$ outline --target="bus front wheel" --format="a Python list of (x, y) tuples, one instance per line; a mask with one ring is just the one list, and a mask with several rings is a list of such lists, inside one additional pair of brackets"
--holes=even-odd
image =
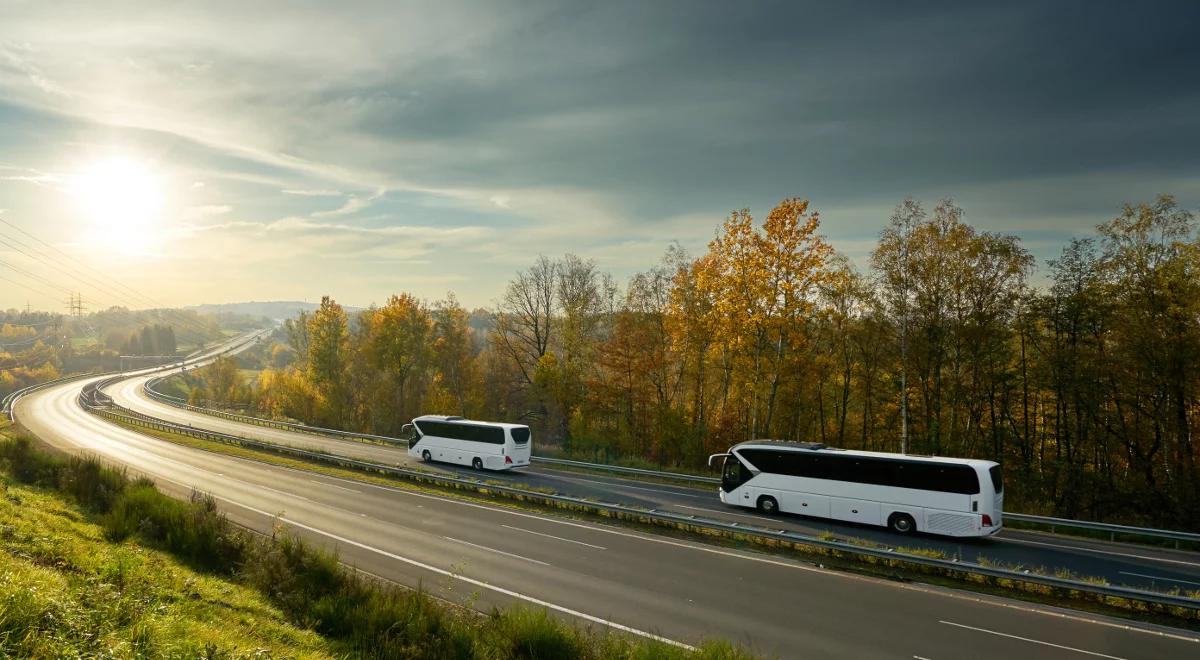
[(779, 509), (777, 501), (773, 497), (767, 496), (761, 496), (757, 502), (757, 507), (759, 511), (767, 515), (773, 515), (777, 513)]
[(914, 520), (910, 515), (902, 513), (894, 513), (889, 517), (888, 526), (892, 531), (902, 534), (908, 534), (914, 531), (916, 526)]
[(478, 471), (483, 469), (483, 463), (480, 457), (475, 457), (472, 462), (473, 469)]
[(422, 454), (422, 460), (427, 463), (432, 461), (431, 460), (431, 455), (429, 451), (425, 450)]

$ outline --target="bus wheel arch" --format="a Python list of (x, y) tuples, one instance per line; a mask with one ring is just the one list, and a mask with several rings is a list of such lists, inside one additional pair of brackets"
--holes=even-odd
[(909, 534), (916, 531), (916, 522), (912, 515), (904, 512), (892, 512), (888, 519), (888, 528), (894, 532), (901, 534)]
[(479, 457), (475, 457), (472, 461), (472, 468), (477, 471), (483, 469), (483, 460)]
[(427, 463), (432, 461), (432, 457), (429, 450), (424, 450), (422, 453), (422, 460)]
[(757, 509), (762, 513), (768, 515), (773, 515), (779, 513), (779, 507), (778, 502), (774, 497), (767, 495), (762, 495), (757, 500)]

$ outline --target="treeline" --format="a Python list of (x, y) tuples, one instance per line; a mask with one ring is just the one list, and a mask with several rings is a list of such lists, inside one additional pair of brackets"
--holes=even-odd
[(882, 230), (867, 273), (859, 271), (818, 235), (819, 217), (804, 200), (785, 200), (758, 225), (747, 210), (731, 214), (705, 253), (695, 258), (674, 246), (661, 262), (619, 286), (593, 263), (570, 255), (558, 260), (542, 257), (511, 281), (482, 331), (453, 297), (430, 305), (404, 294), (351, 318), (329, 297), (316, 312), (288, 322), (286, 345), (277, 347), (273, 362), (291, 366), (267, 370), (245, 398), (269, 413), (387, 435), (418, 413), (441, 413), (530, 423), (539, 442), (581, 454), (598, 448), (667, 465), (700, 467), (707, 455), (749, 438), (815, 440), (849, 448), (978, 457), (1001, 461), (1007, 469), (1009, 509), (1200, 529), (1200, 479), (1194, 434), (1200, 421), (1200, 245), (1194, 216), (1164, 196), (1153, 203), (1128, 206), (1090, 237), (1075, 239), (1050, 264), (1046, 286), (1030, 285), (1036, 263), (1016, 237), (976, 230), (951, 200), (930, 209), (911, 199), (901, 203)]
[(46, 313), (11, 310), (0, 310), (0, 397), (27, 386), (56, 378), (60, 375), (61, 362), (59, 356), (62, 339), (60, 316)]
[(121, 346), (121, 353), (125, 355), (150, 356), (174, 356), (177, 351), (175, 332), (173, 326), (156, 324), (152, 326), (143, 326), (140, 331), (131, 333), (129, 337)]

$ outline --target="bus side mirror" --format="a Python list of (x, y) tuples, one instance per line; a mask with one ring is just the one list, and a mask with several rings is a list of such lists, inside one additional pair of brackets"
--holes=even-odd
[(720, 457), (724, 458), (730, 455), (727, 453), (721, 453), (717, 454), (709, 455), (707, 463), (709, 467), (713, 467), (714, 459)]

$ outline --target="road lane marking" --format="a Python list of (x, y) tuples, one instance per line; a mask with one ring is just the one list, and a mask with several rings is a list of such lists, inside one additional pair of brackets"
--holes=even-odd
[(253, 488), (257, 488), (269, 491), (291, 498), (299, 499), (314, 504), (323, 504), (302, 496), (286, 491), (280, 490), (267, 486), (244, 480), (231, 477), (224, 477), (230, 480), (242, 483)]
[(931, 659), (922, 656), (914, 655), (911, 657), (915, 660), (929, 660)]
[(1007, 543), (1029, 544), (1045, 546), (1069, 550), (1093, 553), (1160, 562), (1176, 564), (1195, 567), (1200, 567), (1200, 563), (1150, 556), (1125, 553), (1095, 549), (1077, 546), (1066, 546), (1044, 542), (1021, 539), (1015, 539), (1006, 537), (1001, 539)]
[[(688, 644), (559, 605), (505, 588), (443, 569), (344, 537), (294, 520), (287, 519), (288, 524), (413, 566), (453, 579), (566, 614), (694, 652), (696, 648)], [(283, 517), (213, 494), (214, 498), (273, 519)]]
[(309, 480), (315, 483), (346, 491), (357, 493), (362, 493), (362, 491), (345, 487), (319, 480)]
[(502, 555), (546, 566), (551, 566), (549, 563), (542, 561), (496, 549), (447, 536), (443, 536), (444, 539), (457, 543)]
[(1139, 577), (1156, 580), (1160, 580), (1169, 582), (1196, 585), (1200, 586), (1200, 582), (1191, 581), (1161, 576), (1156, 576), (1130, 572), (1122, 571), (1117, 571), (1120, 574)]
[(557, 540), (585, 546), (601, 550), (606, 550), (607, 548), (600, 546), (579, 541), (556, 536), (535, 531), (507, 525), (502, 525), (500, 526), (511, 530), (520, 531), (540, 536)]
[(1043, 641), (1010, 634), (943, 620), (939, 620), (939, 623), (989, 634), (1046, 646), (1092, 656), (1096, 657), (1107, 658), (1111, 660), (1127, 660), (1120, 657), (1061, 645)]
[[(1158, 636), (1191, 643), (1200, 643), (1200, 637), (1190, 637), (1163, 631), (1093, 618), (1089, 618), (1030, 606), (1024, 603), (1011, 603), (964, 593), (956, 593), (921, 585), (903, 585), (816, 567), (718, 550), (714, 548), (675, 542), (618, 531), (608, 526), (583, 524), (463, 501), (452, 497), (428, 495), (403, 488), (385, 486), (348, 478), (328, 476), (329, 479), (408, 496), (507, 514), (559, 525), (565, 525), (592, 531), (618, 535), (649, 542), (676, 546), (739, 559), (788, 567), (842, 578), (869, 582), (946, 597), (1085, 623), (1120, 629), (1124, 631)], [(79, 412), (81, 419), (103, 429), (106, 434), (125, 430), (108, 423), (93, 419), (75, 405), (75, 397), (69, 396), (61, 403)], [(582, 618), (619, 629), (625, 627), (588, 615), (576, 614)], [(269, 517), (276, 516), (221, 497), (215, 498)], [(262, 461), (226, 456), (233, 462), (263, 465)], [(501, 588), (469, 580), (463, 580), (507, 595), (511, 595)], [(310, 470), (281, 466), (268, 466), (275, 469), (311, 474)], [(326, 532), (297, 523), (291, 524), (327, 536), (333, 536)], [(149, 438), (144, 434), (126, 430), (127, 434), (141, 441)], [(361, 545), (366, 549), (392, 556), (384, 551), (347, 540), (352, 545)], [(512, 597), (543, 604), (531, 597), (516, 594)], [(194, 465), (165, 458), (169, 462), (194, 469)], [(630, 629), (632, 633), (660, 639), (652, 634)], [(551, 610), (564, 611), (563, 607), (545, 603)], [(661, 639), (668, 644), (687, 646), (673, 640)], [(394, 557), (401, 561), (426, 567), (401, 557)], [(427, 568), (434, 572), (451, 575), (438, 569)], [(180, 482), (173, 482), (189, 488), (194, 487)], [(160, 461), (166, 457), (154, 456)], [(158, 477), (170, 482), (168, 478)], [(55, 390), (46, 390), (48, 394)]]
[(710, 496), (693, 495), (658, 489), (635, 486), (629, 486), (611, 482), (577, 478), (553, 477), (562, 481), (578, 483), (589, 483), (603, 485), (610, 487), (622, 489), (628, 489), (652, 492), (696, 499), (709, 499)]
[(671, 504), (671, 507), (700, 511), (722, 515), (735, 516), (754, 520), (762, 522), (771, 520), (770, 518), (745, 514), (730, 512), (722, 510), (683, 505)]

